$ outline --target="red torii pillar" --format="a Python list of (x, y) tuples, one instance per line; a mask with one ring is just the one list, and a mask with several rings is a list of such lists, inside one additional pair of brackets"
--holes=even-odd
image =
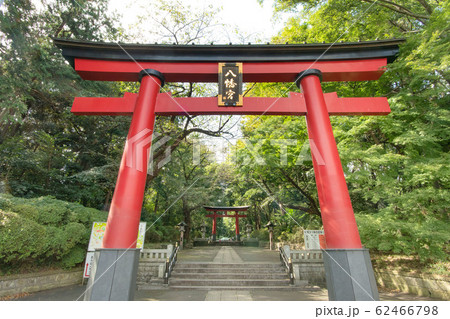
[(325, 100), (320, 83), (322, 76), (321, 70), (309, 69), (300, 73), (296, 80), (297, 86), (302, 88), (307, 110), (306, 117), (310, 141), (314, 142), (314, 149), (311, 144), (311, 150), (322, 219), (327, 247), (323, 254), (328, 290), (329, 300), (379, 300), (379, 296), (368, 250), (362, 248), (359, 234), (345, 178), (333, 133)]
[(147, 69), (140, 72), (141, 84), (136, 102), (130, 127), (121, 162), (115, 189), (110, 208), (102, 249), (96, 249), (93, 266), (84, 298), (86, 300), (134, 300), (135, 285), (140, 254), (140, 249), (136, 249), (137, 239), (146, 181), (149, 149), (151, 144), (155, 118), (155, 110), (156, 100), (160, 89), (164, 84), (164, 76), (156, 70)]
[(217, 237), (217, 213), (218, 212), (214, 211), (212, 216), (210, 215), (206, 215), (206, 217), (211, 217), (213, 218), (212, 235), (212, 240), (215, 241), (216, 241)]
[[(314, 150), (310, 151), (312, 156), (321, 213), (327, 247), (329, 249), (358, 249), (362, 248), (359, 234), (342, 166), (333, 133), (326, 104), (320, 83), (322, 75), (321, 71), (316, 69), (310, 69), (300, 73), (296, 81), (297, 86), (301, 87), (303, 90), (307, 112), (306, 117), (309, 137), (314, 143)], [(316, 158), (320, 155), (320, 161)]]
[(148, 155), (151, 144), (155, 119), (155, 112), (156, 100), (160, 89), (164, 84), (164, 77), (160, 72), (151, 69), (147, 69), (140, 72), (141, 83), (126, 143), (121, 162), (118, 176), (110, 208), (105, 234), (103, 240), (103, 248), (126, 249), (135, 248), (137, 239), (147, 175)]
[[(236, 240), (239, 241), (240, 241), (240, 237), (239, 222), (239, 217), (240, 217), (237, 212), (236, 211), (235, 218), (235, 226)], [(246, 218), (246, 215), (245, 216)]]

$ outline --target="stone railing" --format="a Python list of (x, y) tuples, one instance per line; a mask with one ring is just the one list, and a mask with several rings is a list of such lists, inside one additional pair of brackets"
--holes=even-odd
[(303, 250), (304, 248), (304, 244), (298, 243), (294, 243), (281, 241), (276, 243), (276, 246), (279, 250), (279, 247), (289, 246), (291, 250)]
[(323, 254), (321, 250), (291, 250), (290, 253), (293, 262), (323, 262)]
[(325, 271), (323, 261), (323, 252), (320, 250), (291, 250), (289, 245), (285, 245), (283, 248), (287, 255), (289, 255), (292, 261), (293, 266), (294, 282), (295, 285), (300, 285), (306, 283), (310, 285), (317, 285), (325, 288)]
[(166, 261), (171, 255), (174, 248), (173, 245), (168, 245), (166, 249), (143, 249), (140, 254), (140, 259), (139, 268), (137, 276), (137, 281), (138, 289), (144, 289), (153, 286), (161, 286), (163, 283), (163, 278), (165, 270)]
[(173, 245), (168, 245), (167, 249), (143, 249), (140, 254), (140, 259), (141, 261), (154, 262), (165, 262), (170, 256), (173, 250)]

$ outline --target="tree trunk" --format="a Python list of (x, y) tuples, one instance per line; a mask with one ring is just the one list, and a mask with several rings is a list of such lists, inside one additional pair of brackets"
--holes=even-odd
[(107, 191), (106, 197), (104, 203), (103, 210), (105, 211), (109, 211), (111, 198), (112, 191)]
[(259, 231), (261, 228), (261, 216), (259, 211), (257, 212), (256, 213), (256, 227)]
[(184, 217), (184, 221), (187, 225), (185, 229), (184, 237), (184, 241), (186, 242), (190, 239), (191, 223), (191, 212), (188, 206), (187, 201), (183, 196), (182, 201), (182, 208)]

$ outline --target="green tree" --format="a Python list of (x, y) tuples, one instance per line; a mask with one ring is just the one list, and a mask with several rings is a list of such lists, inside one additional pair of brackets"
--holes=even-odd
[(120, 90), (115, 85), (82, 80), (67, 63), (53, 44), (51, 37), (60, 36), (89, 40), (112, 40), (117, 38), (118, 31), (114, 28), (114, 19), (103, 14), (108, 3), (106, 0), (85, 1), (43, 1), (39, 10), (28, 0), (5, 1), (0, 16), (0, 49), (2, 53), (0, 60), (0, 123), (0, 188), (15, 195), (31, 197), (50, 194), (62, 199), (81, 202), (87, 205), (103, 209), (111, 194), (116, 175), (110, 174), (120, 156), (129, 119), (123, 118), (115, 119), (108, 117), (75, 117), (69, 112), (74, 96), (116, 96)]
[[(155, 227), (151, 231), (156, 236), (152, 239), (161, 242), (167, 233), (169, 238), (178, 237), (177, 233), (173, 231), (175, 226), (183, 220), (187, 225), (185, 236), (186, 241), (191, 239), (191, 234), (194, 230), (198, 231), (204, 220), (204, 205), (211, 205), (221, 198), (220, 178), (217, 177), (218, 169), (210, 151), (197, 140), (187, 139), (172, 152), (169, 162), (161, 168), (160, 172), (153, 180), (151, 184), (147, 189), (144, 204), (143, 219)], [(194, 158), (193, 154), (195, 148), (197, 153)]]
[[(275, 2), (277, 10), (296, 13), (286, 26), (273, 41), (280, 43), (324, 42), (368, 40), (397, 37), (406, 38), (406, 43), (401, 46), (399, 56), (380, 80), (371, 82), (323, 83), (324, 91), (337, 91), (339, 96), (387, 96), (392, 110), (390, 115), (383, 117), (342, 117), (332, 118), (332, 124), (343, 164), (355, 212), (362, 215), (358, 218), (362, 240), (369, 247), (382, 251), (419, 255), (424, 263), (428, 260), (444, 259), (448, 250), (449, 230), (448, 222), (449, 192), (448, 166), (449, 156), (449, 66), (449, 3), (445, 1), (355, 1), (348, 0), (306, 1), (280, 0)], [(378, 222), (364, 222), (364, 215), (369, 220)], [(264, 121), (259, 121), (256, 125), (263, 125)], [(283, 188), (289, 187), (285, 182)]]

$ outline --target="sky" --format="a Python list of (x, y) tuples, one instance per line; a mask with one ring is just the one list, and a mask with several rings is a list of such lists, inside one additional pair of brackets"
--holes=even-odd
[[(218, 17), (220, 22), (228, 24), (229, 26), (226, 31), (231, 39), (224, 37), (221, 42), (225, 43), (230, 41), (239, 42), (242, 38), (243, 34), (247, 36), (246, 42), (255, 42), (258, 40), (262, 42), (267, 42), (282, 29), (284, 21), (288, 18), (286, 14), (277, 19), (273, 19), (273, 0), (264, 0), (263, 5), (258, 4), (257, 0), (184, 0), (181, 2), (187, 4), (198, 10), (211, 4), (216, 8), (223, 7)], [(149, 4), (157, 2), (157, 0), (110, 0), (110, 6), (111, 10), (115, 10), (122, 15), (122, 25), (126, 28), (136, 22), (136, 16), (143, 12), (140, 6), (142, 4), (149, 8)], [(232, 34), (233, 28), (237, 28), (241, 36), (237, 37)], [(151, 19), (147, 19), (148, 23), (151, 23)], [(155, 42), (148, 38), (149, 42)]]

